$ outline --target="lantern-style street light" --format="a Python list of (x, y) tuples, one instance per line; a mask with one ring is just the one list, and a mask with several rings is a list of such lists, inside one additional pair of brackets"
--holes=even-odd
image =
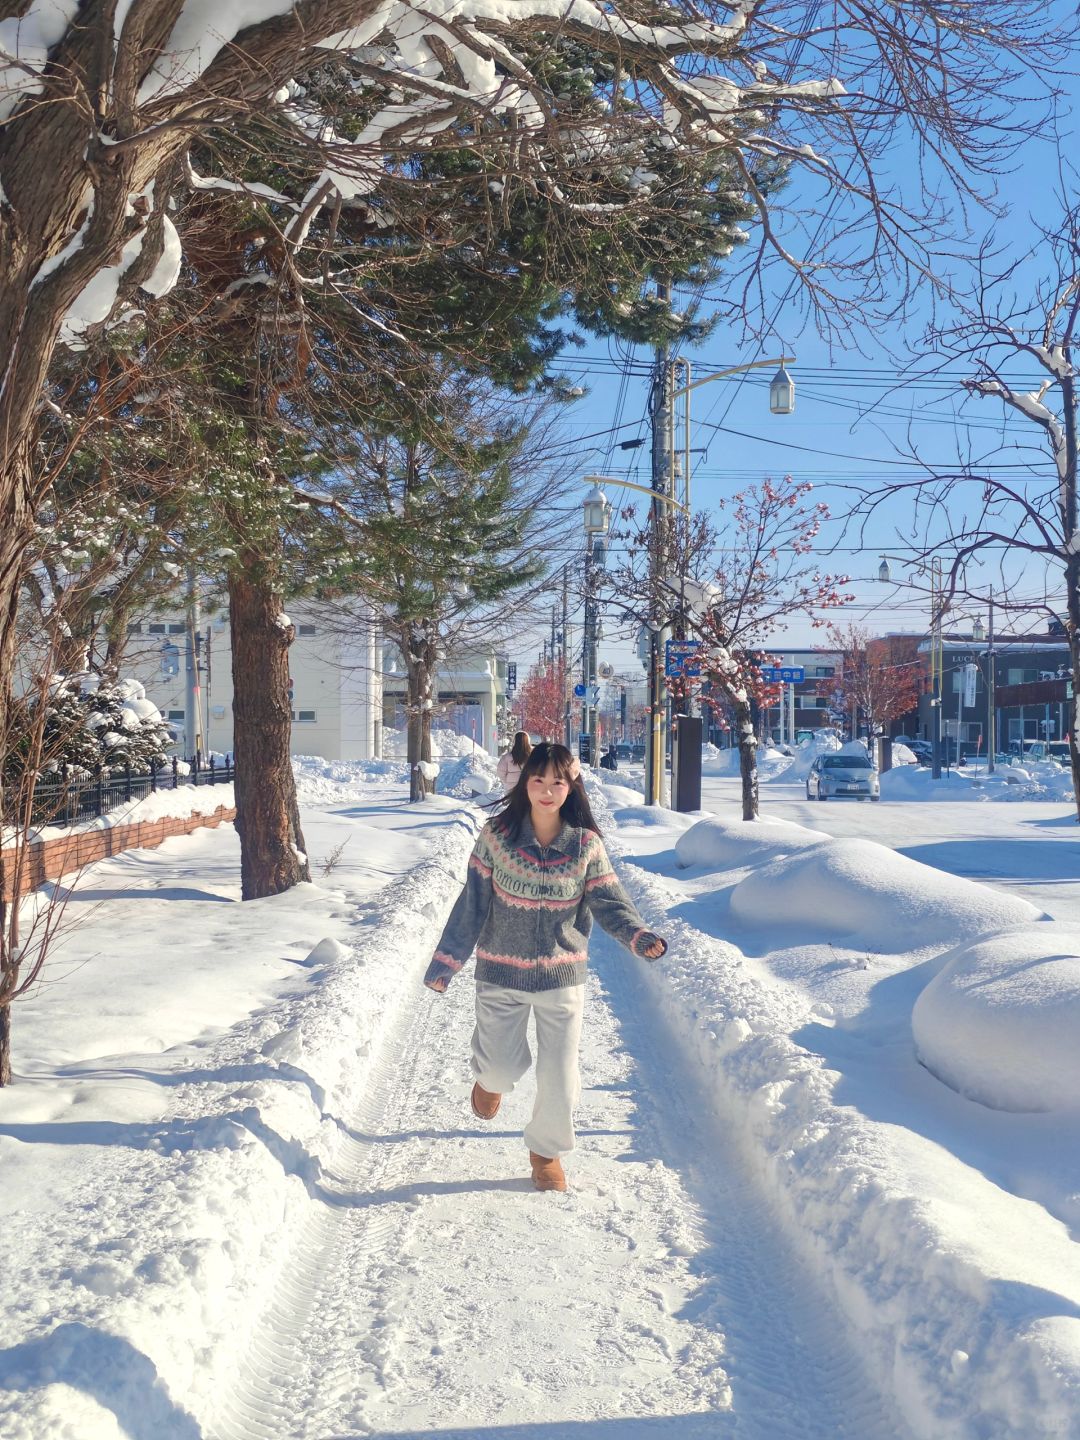
[(773, 414), (784, 415), (793, 413), (795, 406), (795, 384), (782, 361), (770, 384), (770, 410)]

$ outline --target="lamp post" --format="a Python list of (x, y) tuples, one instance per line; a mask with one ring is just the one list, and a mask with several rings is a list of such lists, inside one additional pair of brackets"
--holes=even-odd
[[(928, 576), (930, 581), (931, 617), (930, 637), (931, 647), (931, 711), (932, 779), (939, 779), (941, 774), (942, 646), (942, 565), (940, 557), (933, 556), (928, 562), (901, 558), (898, 563), (912, 566)], [(877, 578), (882, 584), (891, 582), (889, 557), (882, 555)]]
[(585, 688), (582, 711), (582, 740), (580, 757), (584, 763), (596, 765), (596, 708), (594, 697), (597, 680), (597, 610), (594, 573), (597, 568), (603, 568), (605, 561), (605, 546), (603, 538), (609, 527), (611, 507), (602, 489), (595, 484), (583, 501), (583, 518), (586, 540), (585, 563), (585, 601), (583, 659), (583, 681)]

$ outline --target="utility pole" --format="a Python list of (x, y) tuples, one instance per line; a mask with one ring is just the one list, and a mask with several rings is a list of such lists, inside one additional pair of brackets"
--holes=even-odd
[[(667, 737), (666, 733), (667, 689), (664, 676), (664, 643), (667, 634), (666, 605), (662, 605), (660, 587), (666, 568), (667, 546), (665, 542), (669, 517), (667, 513), (671, 472), (672, 408), (669, 346), (664, 342), (656, 348), (651, 406), (652, 447), (651, 456), (651, 484), (655, 496), (650, 507), (650, 585), (649, 730), (646, 740), (645, 797), (647, 805), (663, 804)], [(669, 281), (657, 281), (657, 299), (670, 305), (671, 289)]]
[(930, 567), (932, 633), (931, 637), (932, 671), (932, 779), (939, 779), (941, 775), (941, 724), (943, 653), (941, 604), (943, 587), (940, 582), (939, 562), (936, 557), (931, 559)]
[(569, 656), (570, 652), (569, 635), (569, 609), (568, 598), (569, 566), (564, 564), (562, 576), (561, 615), (562, 628), (561, 671), (563, 677), (564, 743), (568, 749), (572, 747), (572, 715)]
[(994, 637), (994, 608), (993, 589), (989, 590), (988, 614), (988, 660), (987, 683), (988, 721), (987, 727), (988, 741), (987, 764), (988, 775), (995, 772), (995, 753), (997, 740), (996, 729), (996, 687)]

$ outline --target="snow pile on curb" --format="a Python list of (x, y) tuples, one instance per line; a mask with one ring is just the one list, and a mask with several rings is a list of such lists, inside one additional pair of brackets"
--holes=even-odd
[(1075, 927), (1050, 923), (1041, 926), (1009, 929), (955, 949), (917, 999), (913, 1012), (913, 1032), (919, 1060), (937, 1077), (956, 1091), (991, 1108), (1010, 1111), (1076, 1110), (1080, 1105), (1080, 934)]
[(881, 777), (881, 797), (891, 801), (950, 802), (961, 801), (984, 802), (1015, 802), (1035, 800), (1069, 801), (1073, 798), (1071, 772), (1052, 762), (1022, 767), (1002, 765), (989, 775), (983, 762), (978, 765), (970, 765), (943, 771), (939, 779), (934, 779), (930, 768), (905, 766), (887, 771)]
[[(755, 821), (747, 822), (708, 818), (699, 820), (678, 839), (675, 849), (678, 864), (684, 868), (696, 866), (716, 870), (757, 864), (830, 840), (828, 834), (781, 819), (759, 816)], [(660, 816), (666, 820), (670, 813), (656, 807)], [(615, 820), (622, 817), (616, 811)]]
[[(1037, 1205), (995, 1186), (955, 1154), (899, 1123), (884, 1126), (845, 1101), (841, 1075), (797, 1040), (803, 1029), (821, 1024), (820, 1010), (793, 986), (770, 982), (733, 947), (668, 914), (671, 892), (662, 877), (620, 862), (620, 874), (650, 923), (665, 930), (672, 951), (642, 982), (679, 1046), (698, 1060), (724, 1124), (732, 1129), (792, 1239), (836, 1295), (871, 1372), (892, 1391), (919, 1440), (1056, 1440), (1075, 1435), (1080, 1405), (1080, 1262), (1065, 1225)], [(857, 923), (883, 941), (892, 921), (887, 908), (904, 886), (909, 902), (925, 898), (923, 934), (955, 938), (972, 916), (999, 911), (996, 893), (978, 885), (957, 893), (939, 887), (940, 874), (914, 862), (899, 870), (877, 863)], [(812, 902), (823, 874), (854, 900), (860, 856), (835, 844), (815, 846), (773, 864), (803, 879), (799, 905)], [(757, 899), (774, 918), (780, 873), (758, 887)], [(834, 889), (832, 904), (818, 907), (819, 919), (841, 920)]]
[(840, 936), (884, 953), (955, 944), (961, 937), (1042, 919), (1042, 912), (1026, 901), (924, 865), (875, 842), (846, 837), (811, 845), (808, 849), (760, 865), (734, 888), (731, 899), (731, 915), (747, 926), (791, 927), (807, 935)]

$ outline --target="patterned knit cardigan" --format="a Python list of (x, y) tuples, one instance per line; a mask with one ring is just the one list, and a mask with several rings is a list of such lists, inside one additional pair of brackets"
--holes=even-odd
[(491, 820), (481, 830), (469, 862), (466, 884), (451, 913), (424, 981), (453, 977), (476, 948), (476, 980), (532, 993), (585, 982), (588, 938), (594, 918), (610, 934), (637, 955), (661, 938), (645, 928), (638, 912), (616, 878), (601, 838), (593, 831), (564, 823), (557, 837), (548, 846), (539, 845), (528, 816), (514, 842)]

